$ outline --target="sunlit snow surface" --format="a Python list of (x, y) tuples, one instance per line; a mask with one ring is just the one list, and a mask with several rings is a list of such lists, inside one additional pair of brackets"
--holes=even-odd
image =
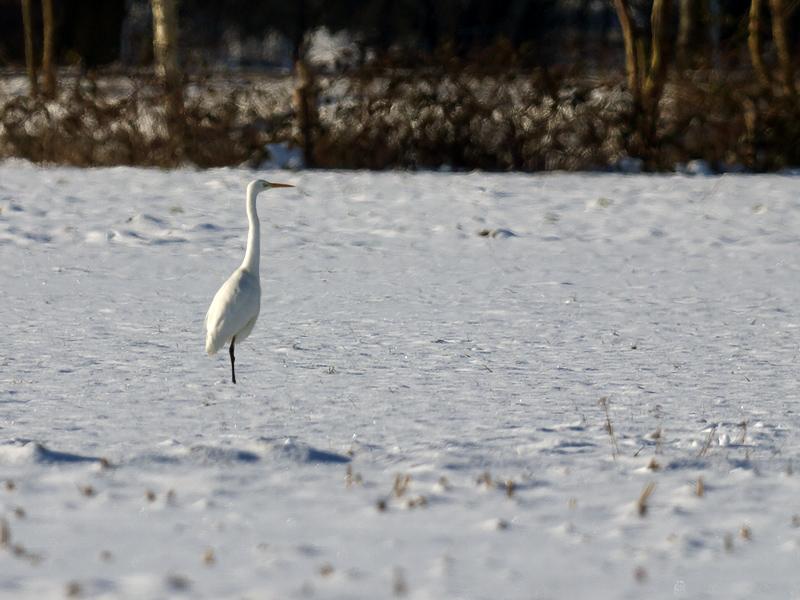
[[(105, 598), (484, 598), (488, 599), (789, 598), (800, 594), (800, 451), (798, 394), (800, 178), (775, 176), (704, 177), (587, 175), (404, 174), (39, 168), (14, 161), (0, 165), (0, 520), (0, 598), (61, 598), (68, 594)], [(259, 199), (263, 232), (261, 317), (251, 337), (237, 349), (237, 386), (229, 384), (228, 354), (204, 355), (203, 317), (214, 292), (241, 260), (246, 232), (244, 186), (255, 176), (295, 184), (298, 189), (269, 191)], [(641, 514), (636, 502), (650, 481), (656, 484)], [(599, 400), (607, 396), (613, 441)]]

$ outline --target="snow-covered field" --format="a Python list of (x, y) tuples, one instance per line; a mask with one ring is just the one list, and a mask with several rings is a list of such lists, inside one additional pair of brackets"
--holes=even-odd
[[(41, 168), (9, 161), (0, 172), (0, 598), (205, 598), (484, 598), (488, 599), (793, 598), (800, 596), (800, 407), (798, 401), (800, 178), (775, 176), (708, 177), (585, 175), (402, 174)], [(204, 355), (203, 317), (214, 292), (242, 257), (246, 229), (243, 186), (256, 175), (299, 186), (262, 195), (262, 315), (250, 339), (237, 348), (237, 386), (230, 384), (227, 353)]]

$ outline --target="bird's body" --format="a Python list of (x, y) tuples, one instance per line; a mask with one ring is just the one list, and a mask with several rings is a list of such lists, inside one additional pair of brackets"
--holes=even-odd
[(246, 253), (242, 263), (225, 282), (216, 293), (207, 312), (205, 319), (206, 339), (205, 347), (208, 354), (212, 355), (229, 343), (233, 384), (236, 383), (234, 363), (234, 346), (248, 337), (256, 323), (260, 310), (261, 289), (260, 282), (260, 225), (255, 204), (258, 193), (272, 187), (294, 187), (286, 184), (274, 184), (261, 180), (256, 180), (247, 185), (246, 208), (249, 226)]
[(206, 336), (206, 351), (209, 355), (213, 355), (227, 344), (236, 336), (236, 342), (241, 343), (252, 331), (260, 311), (260, 298), (261, 292), (259, 275), (239, 267), (225, 282), (216, 293), (205, 318)]

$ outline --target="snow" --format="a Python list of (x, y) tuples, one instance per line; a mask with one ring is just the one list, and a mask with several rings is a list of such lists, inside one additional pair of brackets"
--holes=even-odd
[[(0, 593), (2, 598), (342, 598), (790, 598), (800, 593), (796, 568), (800, 547), (797, 387), (800, 201), (797, 176), (715, 176), (286, 172), (41, 168), (13, 160), (0, 165), (0, 320), (6, 337), (0, 357)], [(260, 319), (250, 338), (237, 349), (237, 386), (230, 384), (227, 352), (209, 358), (204, 352), (203, 317), (214, 292), (241, 260), (245, 241), (244, 186), (255, 177), (296, 184), (297, 190), (272, 190), (261, 197), (263, 299)]]

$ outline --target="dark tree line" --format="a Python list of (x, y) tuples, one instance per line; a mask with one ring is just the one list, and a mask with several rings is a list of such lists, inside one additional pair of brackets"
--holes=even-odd
[[(54, 61), (60, 64), (74, 64), (80, 62), (90, 67), (112, 63), (119, 59), (121, 26), (126, 16), (126, 0), (52, 0), (53, 21), (56, 32), (53, 51)], [(19, 0), (0, 0), (0, 64), (10, 65), (23, 63), (25, 59), (23, 31), (21, 27), (23, 3)], [(31, 0), (30, 5), (33, 29), (42, 30), (46, 7), (39, 0)], [(34, 52), (43, 52), (42, 42), (36, 38)]]
[[(623, 155), (640, 157), (648, 167), (662, 168), (696, 156), (767, 169), (800, 162), (800, 110), (797, 101), (798, 0), (225, 0), (0, 0), (0, 64), (25, 66), (30, 80), (30, 102), (0, 100), (8, 144), (30, 156), (50, 156), (56, 138), (30, 136), (24, 124), (37, 114), (45, 124), (55, 121), (44, 100), (79, 104), (57, 91), (57, 66), (70, 65), (71, 92), (111, 125), (114, 112), (125, 112), (130, 127), (120, 134), (112, 125), (106, 156), (145, 157), (143, 138), (136, 130), (137, 101), (155, 108), (167, 134), (154, 137), (161, 163), (178, 164), (200, 148), (197, 140), (213, 138), (233, 149), (228, 157), (257, 156), (264, 143), (288, 140), (301, 148), (308, 166), (375, 165), (435, 165), (438, 160), (466, 168), (573, 168), (612, 163)], [(204, 106), (183, 93), (189, 80), (194, 88), (215, 70), (206, 67), (247, 67), (241, 71), (291, 75), (282, 106), (257, 114), (238, 100), (232, 84), (215, 107)], [(154, 91), (106, 104), (100, 96), (86, 96), (80, 80), (92, 83), (98, 67), (107, 65), (128, 74), (138, 89)], [(324, 27), (332, 33), (347, 32), (347, 54), (339, 64), (320, 66), (309, 58), (310, 34)], [(83, 118), (62, 122), (65, 140), (82, 133)], [(202, 164), (217, 164), (217, 157), (202, 155)], [(89, 135), (83, 156), (94, 155)]]
[[(598, 58), (606, 60), (601, 67), (618, 66), (623, 41), (617, 19), (621, 9), (617, 0), (297, 0), (289, 3), (284, 0), (180, 0), (177, 4), (181, 33), (182, 57), (220, 53), (220, 42), (227, 34), (258, 39), (270, 31), (280, 32), (288, 40), (295, 62), (302, 53), (306, 32), (321, 27), (351, 33), (362, 55), (386, 56), (392, 54), (407, 60), (427, 60), (443, 49), (462, 60), (501, 41), (514, 51), (516, 59), (531, 67), (586, 63), (596, 67)], [(55, 32), (51, 54), (57, 65), (76, 64), (91, 68), (117, 62), (122, 58), (131, 66), (144, 66), (153, 61), (150, 0), (7, 0), (0, 0), (0, 64), (22, 64), (26, 58), (22, 26), (24, 7), (29, 6), (31, 28), (41, 30), (49, 5)], [(774, 32), (775, 53), (782, 56), (796, 53), (800, 11), (794, 10), (796, 3), (785, 0), (668, 0), (661, 25), (670, 41), (664, 52), (666, 61), (682, 67), (708, 66), (717, 68), (742, 59), (741, 49), (750, 45), (754, 59), (764, 48), (764, 44), (754, 48), (753, 26), (762, 34)], [(651, 39), (651, 18), (665, 4), (655, 0), (625, 0), (631, 24), (642, 40)], [(34, 37), (34, 54), (43, 52), (41, 39)], [(787, 62), (781, 57), (783, 78)], [(756, 64), (759, 78), (764, 73)]]
[[(444, 47), (463, 58), (476, 49), (492, 45), (499, 39), (506, 40), (514, 49), (523, 49), (531, 63), (560, 60), (562, 40), (581, 31), (588, 35), (605, 36), (613, 29), (613, 8), (604, 2), (545, 0), (301, 0), (290, 2), (283, 0), (181, 0), (178, 5), (183, 47), (187, 52), (214, 47), (226, 32), (234, 31), (243, 37), (260, 37), (270, 30), (280, 32), (288, 39), (297, 58), (307, 31), (323, 26), (332, 31), (348, 31), (353, 35), (362, 51), (383, 55), (394, 49), (408, 56), (427, 56)], [(127, 54), (135, 62), (147, 63), (154, 58), (144, 38), (153, 31), (136, 31), (143, 26), (150, 29), (145, 12), (150, 9), (148, 0), (53, 0), (54, 19), (56, 31), (54, 54), (58, 64), (80, 64), (90, 68), (119, 61), (123, 46), (133, 43), (138, 49)], [(19, 0), (0, 0), (0, 64), (23, 63), (25, 55), (23, 34), (21, 29), (23, 1)], [(37, 0), (30, 3), (34, 30), (41, 27), (43, 11)]]

